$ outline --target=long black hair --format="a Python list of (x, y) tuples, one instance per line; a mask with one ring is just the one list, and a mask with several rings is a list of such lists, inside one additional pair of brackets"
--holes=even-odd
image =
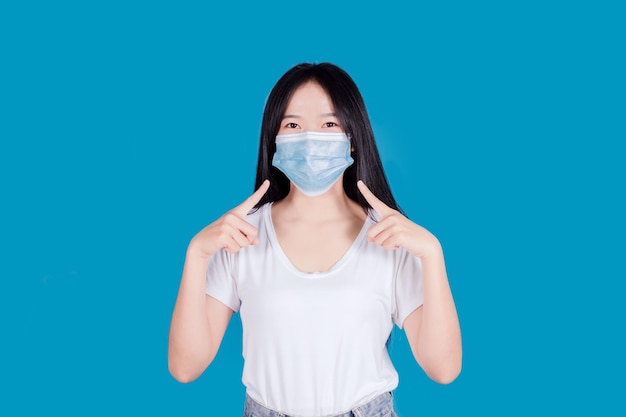
[(289, 179), (278, 169), (272, 165), (272, 159), (276, 149), (275, 141), (289, 101), (296, 89), (308, 81), (313, 81), (319, 84), (329, 96), (333, 104), (335, 112), (344, 131), (351, 139), (353, 164), (344, 171), (343, 184), (347, 196), (361, 206), (366, 211), (370, 206), (357, 188), (357, 181), (362, 180), (375, 195), (388, 206), (401, 212), (393, 196), (381, 163), (373, 132), (363, 99), (353, 79), (342, 69), (332, 63), (301, 63), (288, 70), (277, 82), (271, 91), (266, 103), (262, 121), (255, 189), (259, 187), (265, 179), (270, 179), (270, 187), (255, 209), (268, 202), (279, 201), (288, 195), (290, 187)]

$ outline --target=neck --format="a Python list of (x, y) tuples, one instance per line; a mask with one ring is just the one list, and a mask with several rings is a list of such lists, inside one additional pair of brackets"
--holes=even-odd
[(292, 218), (305, 219), (312, 222), (324, 221), (341, 217), (364, 216), (364, 212), (358, 204), (348, 198), (343, 189), (343, 183), (340, 178), (330, 190), (319, 196), (313, 197), (309, 197), (305, 195), (292, 184), (288, 195), (276, 205), (281, 205), (282, 214)]

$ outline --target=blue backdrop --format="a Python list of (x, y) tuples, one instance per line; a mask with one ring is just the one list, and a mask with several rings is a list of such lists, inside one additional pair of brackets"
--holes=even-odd
[(0, 8), (0, 168), (1, 177), (0, 256), (3, 381), (1, 415), (241, 415), (243, 398), (240, 320), (235, 315), (216, 360), (198, 380), (188, 385), (177, 383), (167, 372), (167, 334), (188, 241), (199, 230), (252, 193), (264, 100), (278, 77), (295, 63), (332, 61), (350, 72), (364, 95), (392, 188), (407, 215), (436, 234), (443, 245), (463, 331), (464, 369), (453, 385), (441, 386), (428, 379), (413, 360), (402, 331), (395, 331), (390, 351), (401, 378), (395, 397), (400, 416), (439, 415), (524, 416), (581, 414), (624, 415), (624, 307), (624, 154), (626, 104), (624, 8), (616, 1), (503, 1), (469, 2), (239, 2), (125, 2), (111, 1), (3, 2)]

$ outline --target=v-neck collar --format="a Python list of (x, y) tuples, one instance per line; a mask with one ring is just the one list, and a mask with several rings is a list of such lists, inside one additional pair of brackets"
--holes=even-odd
[(277, 255), (287, 268), (300, 277), (309, 278), (321, 278), (331, 275), (343, 267), (350, 259), (365, 239), (366, 233), (369, 227), (373, 222), (368, 214), (359, 233), (348, 249), (338, 261), (329, 269), (325, 271), (311, 273), (300, 271), (287, 256), (283, 250), (277, 237), (271, 214), (271, 208), (274, 203), (268, 203), (263, 208), (263, 213), (267, 234), (271, 244), (274, 248)]

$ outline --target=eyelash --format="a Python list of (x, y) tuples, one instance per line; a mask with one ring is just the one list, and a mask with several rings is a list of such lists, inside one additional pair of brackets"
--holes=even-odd
[[(331, 127), (335, 127), (339, 126), (338, 123), (334, 122), (327, 122), (323, 124), (325, 125), (324, 126), (329, 128)], [(285, 125), (286, 128), (292, 128), (294, 129), (298, 127), (299, 126), (295, 123), (291, 122)]]

